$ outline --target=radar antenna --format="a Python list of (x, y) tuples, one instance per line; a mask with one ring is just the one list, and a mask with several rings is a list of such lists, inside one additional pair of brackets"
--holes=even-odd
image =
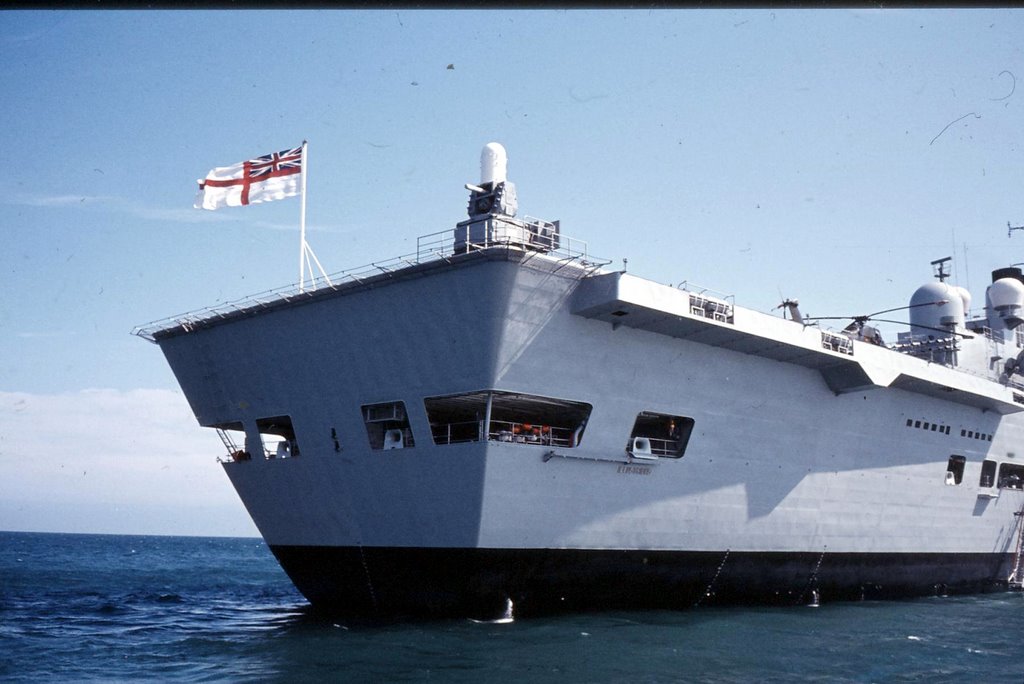
[(947, 271), (945, 267), (952, 259), (952, 257), (947, 257), (939, 259), (930, 262), (933, 267), (935, 277), (941, 282), (944, 282), (951, 274)]
[(1008, 233), (1008, 238), (1013, 236), (1012, 235), (1012, 231), (1017, 230), (1024, 230), (1024, 226), (1012, 226), (1009, 221), (1008, 223), (1007, 221)]

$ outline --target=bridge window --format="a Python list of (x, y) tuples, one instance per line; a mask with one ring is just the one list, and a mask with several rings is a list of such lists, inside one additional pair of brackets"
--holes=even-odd
[(371, 449), (382, 450), (409, 448), (415, 446), (413, 436), (403, 401), (392, 402), (367, 405), (361, 407)]
[(684, 416), (646, 412), (641, 412), (636, 419), (626, 450), (633, 458), (655, 458), (659, 457), (678, 458), (683, 456), (694, 426), (694, 419)]

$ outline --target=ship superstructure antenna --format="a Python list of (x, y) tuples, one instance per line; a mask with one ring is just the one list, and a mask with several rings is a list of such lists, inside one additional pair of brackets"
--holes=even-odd
[(306, 239), (306, 207), (308, 160), (308, 142), (304, 140), (302, 144), (302, 171), (300, 223), (300, 252), (298, 290), (302, 293), (305, 289), (306, 275), (308, 270), (309, 281), (311, 285), (315, 283), (316, 278), (312, 269), (312, 264), (315, 264), (321, 275), (328, 285), (334, 286)]
[(1013, 236), (1012, 235), (1013, 230), (1024, 230), (1024, 226), (1012, 226), (1009, 221), (1008, 223), (1007, 221), (1008, 231), (1008, 238)]
[(940, 282), (944, 282), (951, 274), (946, 270), (946, 266), (952, 261), (952, 257), (950, 256), (944, 258), (938, 259), (930, 262), (935, 272), (935, 276)]

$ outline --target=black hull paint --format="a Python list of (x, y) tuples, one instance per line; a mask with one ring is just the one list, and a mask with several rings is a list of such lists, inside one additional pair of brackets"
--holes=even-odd
[(373, 616), (450, 616), (492, 618), (502, 614), (506, 597), (514, 600), (516, 616), (614, 609), (680, 609), (703, 605), (802, 605), (812, 602), (815, 590), (821, 601), (906, 598), (939, 594), (973, 593), (1005, 589), (1011, 556), (1007, 554), (868, 553), (689, 552), (624, 550), (323, 547), (272, 545), (271, 549), (290, 578), (315, 608), (338, 614)]

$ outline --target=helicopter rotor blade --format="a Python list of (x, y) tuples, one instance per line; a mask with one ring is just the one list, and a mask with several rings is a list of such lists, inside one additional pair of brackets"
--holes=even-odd
[[(961, 337), (965, 339), (972, 339), (976, 336), (967, 334), (929, 326), (914, 324), (913, 327), (936, 331), (944, 334), (945, 335), (953, 335)], [(904, 321), (899, 321), (888, 319), (874, 319), (875, 321), (889, 323), (904, 325), (911, 325)]]
[[(937, 300), (932, 302), (927, 302), (900, 307), (897, 307), (879, 311), (867, 315), (845, 316), (828, 316), (804, 317), (808, 320), (848, 320), (866, 322), (870, 320), (874, 320), (874, 317), (883, 314), (903, 310), (925, 306), (942, 305), (948, 303), (948, 300)], [(895, 323), (898, 321), (885, 321)], [(927, 327), (925, 326), (916, 326), (919, 327)]]
[(888, 309), (876, 312), (868, 315), (867, 318), (872, 318), (877, 315), (926, 306), (931, 306), (933, 305), (938, 306), (946, 304), (950, 301), (948, 300), (938, 300), (931, 302), (926, 302)]

